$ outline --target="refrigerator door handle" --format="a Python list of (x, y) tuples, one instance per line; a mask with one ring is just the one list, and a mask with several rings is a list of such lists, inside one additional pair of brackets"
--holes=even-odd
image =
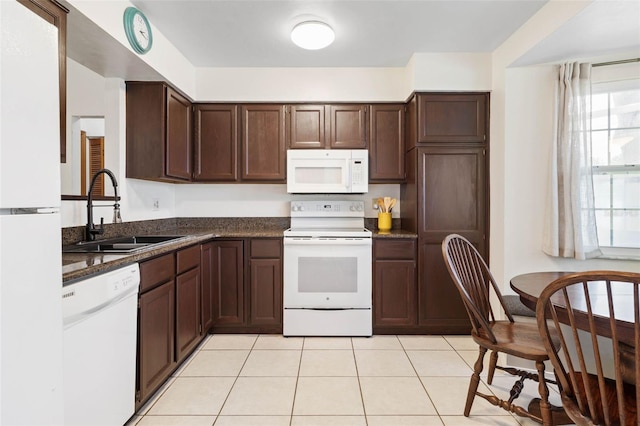
[(49, 214), (60, 213), (60, 209), (56, 207), (41, 207), (37, 208), (14, 208), (10, 209), (10, 214), (16, 215), (37, 214)]

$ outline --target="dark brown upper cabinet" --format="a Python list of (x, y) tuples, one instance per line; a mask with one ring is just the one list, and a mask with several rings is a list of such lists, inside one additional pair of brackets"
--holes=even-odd
[(416, 99), (418, 128), (417, 143), (426, 143), (456, 142), (461, 143), (484, 143), (486, 138), (487, 121), (488, 117), (486, 113), (488, 97), (485, 93), (464, 93), (458, 94), (444, 93), (432, 94), (418, 93)]
[(301, 149), (310, 148), (320, 149), (325, 148), (325, 105), (289, 105), (290, 121), (289, 147), (293, 149)]
[(67, 73), (66, 68), (67, 56), (66, 52), (67, 34), (67, 18), (68, 10), (57, 1), (47, 0), (17, 0), (22, 4), (44, 19), (58, 28), (58, 44), (59, 78), (60, 136), (60, 159), (61, 163), (66, 163), (66, 123)]
[(197, 104), (194, 109), (194, 181), (238, 181), (238, 142), (237, 138), (238, 122), (238, 106), (230, 104)]
[(284, 182), (286, 177), (285, 152), (285, 106), (280, 104), (249, 104), (241, 106), (242, 138), (241, 158), (242, 162), (242, 181), (261, 181)]
[(127, 177), (132, 178), (163, 181), (191, 181), (192, 159), (191, 152), (192, 148), (191, 101), (162, 82), (127, 82), (126, 91)]
[(366, 135), (367, 125), (366, 120), (368, 105), (361, 105), (353, 104), (351, 105), (329, 105), (329, 144), (330, 148), (361, 149), (367, 148), (367, 133)]
[(359, 104), (312, 105), (289, 105), (289, 148), (294, 149), (367, 149), (367, 116), (368, 106)]
[(375, 104), (370, 106), (370, 130), (369, 153), (370, 163), (369, 178), (370, 182), (390, 182), (405, 181), (405, 139), (404, 134), (405, 104)]

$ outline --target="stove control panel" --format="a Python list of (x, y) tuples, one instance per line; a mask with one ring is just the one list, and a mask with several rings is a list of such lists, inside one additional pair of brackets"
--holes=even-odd
[(338, 201), (334, 200), (330, 201), (322, 200), (324, 201), (291, 201), (291, 216), (320, 217), (364, 217), (364, 201)]

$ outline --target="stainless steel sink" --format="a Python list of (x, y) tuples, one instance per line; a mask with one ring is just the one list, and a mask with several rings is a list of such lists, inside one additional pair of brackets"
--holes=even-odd
[(142, 236), (138, 236), (122, 237), (104, 240), (89, 242), (81, 242), (74, 245), (66, 246), (62, 249), (63, 253), (131, 253), (182, 238), (184, 236), (163, 236), (146, 235)]

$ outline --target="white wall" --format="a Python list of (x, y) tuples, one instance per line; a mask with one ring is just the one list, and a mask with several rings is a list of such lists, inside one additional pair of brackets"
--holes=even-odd
[(542, 252), (542, 246), (544, 223), (544, 215), (547, 203), (550, 155), (553, 138), (553, 114), (555, 66), (543, 66), (508, 69), (506, 75), (506, 101), (505, 132), (507, 141), (505, 145), (505, 175), (511, 177), (505, 181), (505, 208), (504, 212), (505, 246), (505, 279), (522, 273), (540, 270), (573, 270), (577, 271), (601, 269), (630, 270), (640, 271), (640, 263), (636, 261), (626, 261), (602, 259), (595, 259), (584, 261), (551, 257)]
[(304, 101), (363, 101), (404, 101), (412, 91), (406, 68), (200, 68), (196, 70), (197, 96), (198, 101), (273, 101), (277, 102)]
[(372, 208), (372, 202), (374, 198), (387, 196), (398, 199), (398, 203), (391, 213), (394, 218), (400, 218), (401, 207), (399, 201), (399, 184), (369, 184), (369, 192), (365, 195), (358, 194), (348, 195), (339, 194), (325, 195), (312, 195), (286, 194), (286, 184), (209, 184), (197, 185), (180, 185), (176, 187), (176, 216), (181, 217), (284, 217), (289, 216), (290, 200), (336, 199), (343, 200), (360, 200), (365, 202), (365, 216), (371, 218), (377, 217), (377, 210)]
[(553, 127), (552, 121), (554, 68), (552, 64), (526, 67), (509, 67), (512, 62), (585, 6), (585, 2), (549, 2), (530, 20), (497, 50), (493, 53), (493, 87), (491, 109), (491, 241), (490, 265), (493, 273), (505, 292), (510, 292), (509, 279), (517, 274), (534, 271), (551, 270), (580, 270), (608, 269), (636, 271), (640, 270), (639, 262), (601, 259), (582, 261), (550, 257), (542, 252), (542, 239), (547, 198), (547, 187)]
[(80, 156), (79, 133), (81, 125), (78, 121), (81, 117), (104, 117), (104, 106), (105, 78), (68, 58), (67, 63), (67, 136), (66, 143), (67, 163), (61, 163), (61, 193), (69, 195), (79, 195)]
[(492, 58), (490, 53), (416, 53), (412, 57), (407, 67), (410, 71), (410, 80), (411, 90), (436, 91), (486, 91), (491, 90)]
[[(153, 49), (144, 55), (135, 56), (143, 61), (165, 77), (167, 81), (175, 85), (191, 97), (195, 97), (195, 76), (193, 66), (151, 22), (153, 38)], [(70, 4), (129, 50), (133, 52), (127, 40), (123, 26), (123, 16), (125, 9), (134, 5), (126, 0), (97, 1), (93, 0), (69, 0)]]
[[(68, 90), (67, 97), (69, 118), (80, 116), (103, 116), (105, 128), (105, 167), (111, 170), (117, 178), (119, 195), (123, 198), (120, 202), (123, 221), (143, 220), (175, 217), (175, 202), (174, 185), (130, 179), (126, 179), (126, 105), (124, 80), (114, 78), (104, 78), (81, 65), (69, 59), (71, 65), (68, 69)], [(86, 225), (86, 201), (62, 201), (61, 218), (63, 227)], [(113, 211), (107, 207), (97, 207), (94, 211), (95, 222), (99, 223), (100, 217), (104, 217), (106, 223), (110, 223)], [(114, 194), (109, 179), (105, 179), (105, 194), (110, 195)], [(153, 209), (153, 199), (158, 199), (160, 206), (158, 210)], [(112, 202), (95, 202), (96, 205), (112, 205)]]

